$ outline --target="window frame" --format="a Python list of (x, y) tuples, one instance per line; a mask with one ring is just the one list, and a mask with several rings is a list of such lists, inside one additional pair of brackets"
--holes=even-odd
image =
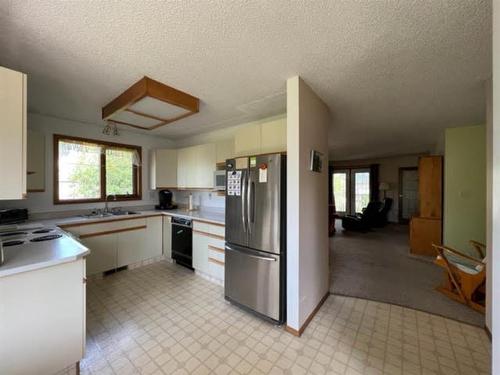
[(133, 167), (133, 194), (127, 195), (116, 195), (116, 201), (129, 201), (142, 199), (142, 147), (140, 146), (111, 142), (87, 138), (70, 136), (58, 134), (53, 134), (53, 191), (54, 189), (53, 200), (54, 204), (72, 204), (91, 203), (106, 202), (106, 153), (101, 153), (100, 162), (101, 171), (100, 186), (100, 190), (101, 194), (100, 198), (78, 199), (59, 199), (59, 142), (67, 140), (70, 141), (78, 141), (95, 144), (102, 147), (127, 149), (138, 152), (140, 165)]

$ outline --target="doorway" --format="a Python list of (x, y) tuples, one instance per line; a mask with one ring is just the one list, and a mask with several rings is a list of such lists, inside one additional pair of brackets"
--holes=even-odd
[(363, 211), (361, 210), (368, 205), (371, 195), (371, 173), (370, 168), (351, 168), (347, 169), (335, 169), (333, 173), (333, 192), (335, 203), (336, 213), (342, 215), (354, 215)]
[(398, 215), (399, 223), (403, 224), (407, 224), (413, 215), (415, 215), (418, 211), (418, 192), (419, 188), (418, 167), (401, 167), (399, 170), (399, 194)]

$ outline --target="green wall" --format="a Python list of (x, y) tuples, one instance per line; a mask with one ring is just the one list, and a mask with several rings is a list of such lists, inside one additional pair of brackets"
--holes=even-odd
[(445, 136), (444, 196), (444, 244), (475, 255), (467, 242), (472, 239), (484, 243), (486, 234), (486, 139), (485, 126), (479, 125), (446, 129)]

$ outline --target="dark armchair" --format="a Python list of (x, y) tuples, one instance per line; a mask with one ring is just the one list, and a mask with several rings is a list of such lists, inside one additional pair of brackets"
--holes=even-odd
[(378, 215), (381, 207), (381, 203), (373, 201), (368, 203), (367, 207), (366, 207), (361, 214), (352, 215), (348, 215), (342, 218), (342, 227), (346, 230), (361, 231), (365, 231), (369, 230), (372, 226)]
[(366, 231), (373, 227), (384, 227), (387, 223), (387, 216), (392, 206), (393, 199), (389, 198), (385, 198), (382, 202), (374, 202), (376, 201), (369, 202), (367, 206), (361, 214), (352, 215), (348, 215), (342, 218), (342, 226), (345, 230), (360, 231)]

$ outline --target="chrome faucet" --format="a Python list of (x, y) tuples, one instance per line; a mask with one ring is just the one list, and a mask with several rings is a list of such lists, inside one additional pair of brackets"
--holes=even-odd
[(115, 194), (111, 194), (111, 195), (106, 196), (105, 203), (104, 213), (106, 213), (106, 214), (110, 212), (109, 209), (108, 205), (109, 201), (109, 198), (112, 197), (113, 197), (113, 200), (116, 201), (116, 196)]

